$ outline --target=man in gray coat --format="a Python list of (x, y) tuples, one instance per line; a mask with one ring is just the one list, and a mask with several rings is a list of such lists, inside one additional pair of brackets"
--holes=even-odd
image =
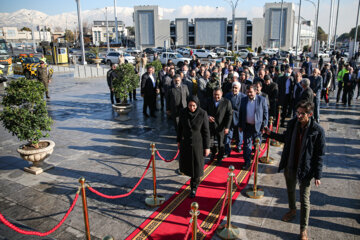
[(173, 79), (173, 86), (169, 91), (167, 95), (169, 105), (166, 105), (167, 114), (171, 116), (171, 117), (174, 122), (176, 133), (178, 129), (180, 111), (187, 106), (187, 98), (189, 95), (188, 87), (185, 85), (181, 83), (181, 77), (180, 75), (176, 75)]

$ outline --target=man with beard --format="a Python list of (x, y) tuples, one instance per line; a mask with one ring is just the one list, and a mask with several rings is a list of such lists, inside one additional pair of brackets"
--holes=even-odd
[(312, 102), (302, 102), (298, 103), (296, 113), (297, 117), (289, 121), (286, 131), (282, 134), (278, 134), (266, 129), (266, 133), (271, 138), (284, 143), (284, 147), (282, 153), (278, 171), (284, 169), (284, 174), (286, 182), (288, 196), (289, 210), (282, 218), (282, 221), (288, 222), (292, 220), (296, 217), (296, 185), (299, 184), (300, 191), (300, 200), (301, 204), (300, 211), (300, 240), (308, 240), (307, 229), (309, 223), (310, 207), (310, 201), (311, 181), (314, 177), (315, 186), (318, 187), (321, 183), (323, 160), (325, 153), (325, 136), (324, 129), (312, 118), (314, 106)]
[(179, 115), (181, 110), (186, 107), (187, 103), (187, 97), (189, 96), (189, 92), (187, 86), (181, 83), (181, 79), (180, 75), (175, 75), (174, 79), (173, 80), (173, 87), (169, 89), (167, 96), (168, 98), (169, 105), (165, 106), (167, 107), (167, 114), (171, 116), (171, 117), (174, 122), (174, 125), (177, 133), (179, 121)]
[(281, 127), (284, 127), (285, 119), (286, 117), (290, 117), (292, 109), (291, 108), (291, 101), (294, 84), (294, 80), (292, 76), (291, 77), (292, 69), (290, 68), (285, 69), (285, 73), (282, 77), (278, 79), (279, 95), (279, 105), (282, 106), (281, 123)]
[(257, 138), (261, 138), (261, 134), (265, 127), (268, 123), (268, 110), (267, 106), (266, 101), (263, 97), (255, 95), (257, 90), (255, 85), (248, 85), (247, 88), (247, 97), (242, 98), (241, 102), (239, 118), (239, 127), (241, 132), (243, 132), (244, 142), (244, 156), (245, 164), (242, 169), (246, 170), (250, 167), (251, 159), (251, 154), (253, 141)]
[[(215, 157), (216, 152), (218, 152), (217, 159), (217, 165), (221, 165), (222, 160), (225, 152), (224, 141), (224, 135), (228, 134), (231, 122), (232, 116), (232, 109), (231, 104), (229, 100), (222, 97), (223, 93), (220, 87), (215, 87), (213, 91), (213, 99), (209, 102), (207, 110), (208, 113), (210, 132), (212, 142), (211, 147), (211, 153), (212, 153), (211, 157), (212, 161)], [(215, 138), (217, 141), (217, 146), (215, 145)]]

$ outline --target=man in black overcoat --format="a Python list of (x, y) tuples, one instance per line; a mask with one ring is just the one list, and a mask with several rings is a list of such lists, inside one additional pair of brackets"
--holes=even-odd
[[(207, 110), (208, 114), (210, 131), (212, 140), (211, 151), (212, 154), (211, 159), (215, 158), (216, 151), (218, 151), (217, 164), (220, 165), (223, 158), (225, 152), (224, 141), (224, 135), (228, 134), (231, 123), (232, 117), (232, 108), (231, 103), (229, 100), (222, 97), (223, 93), (220, 87), (216, 87), (213, 91), (213, 99), (209, 102)], [(216, 138), (218, 147), (216, 147), (215, 142)]]
[(351, 67), (349, 67), (349, 72), (344, 74), (343, 80), (344, 84), (344, 89), (343, 98), (342, 100), (344, 105), (348, 104), (348, 106), (351, 106), (351, 102), (354, 94), (354, 90), (356, 85), (356, 74), (353, 73), (353, 68)]
[(156, 107), (156, 97), (158, 92), (159, 94), (158, 84), (156, 80), (156, 76), (154, 74), (154, 67), (152, 66), (148, 66), (147, 68), (147, 72), (142, 75), (141, 82), (141, 95), (144, 99), (143, 110), (143, 114), (148, 117), (149, 116), (147, 113), (147, 109), (149, 106), (151, 118), (152, 117), (156, 117), (155, 113)]
[(292, 76), (291, 77), (292, 69), (288, 67), (285, 71), (285, 73), (282, 77), (278, 79), (279, 97), (279, 105), (282, 106), (281, 122), (281, 126), (284, 127), (285, 119), (287, 117), (291, 116), (291, 110), (292, 112), (291, 106), (291, 102), (294, 84), (294, 80)]

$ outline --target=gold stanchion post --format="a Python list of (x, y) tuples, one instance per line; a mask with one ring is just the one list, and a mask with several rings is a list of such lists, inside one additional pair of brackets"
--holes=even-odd
[(155, 156), (155, 151), (156, 151), (155, 147), (155, 143), (151, 143), (150, 146), (151, 146), (152, 158), (152, 164), (153, 182), (153, 195), (146, 198), (145, 201), (146, 205), (152, 207), (156, 207), (161, 205), (165, 200), (165, 198), (159, 195), (157, 195), (156, 175)]
[(232, 172), (236, 169), (231, 165), (229, 168), (228, 187), (227, 192), (228, 190), (228, 204), (227, 219), (227, 223), (218, 227), (217, 231), (216, 231), (218, 236), (222, 239), (230, 240), (231, 239), (238, 239), (240, 235), (240, 231), (239, 228), (231, 224), (231, 215), (232, 201), (233, 181), (233, 177), (236, 175)]
[(192, 202), (191, 207), (190, 213), (192, 216), (192, 240), (197, 240), (197, 216), (199, 215), (199, 211), (198, 210), (199, 206), (197, 202)]
[(79, 180), (80, 185), (81, 183), (81, 192), (83, 207), (83, 211), (85, 227), (86, 237), (87, 240), (91, 240), (90, 231), (89, 220), (87, 204), (86, 194), (85, 183), (85, 179), (86, 178), (82, 177)]
[[(248, 196), (248, 197), (256, 199), (262, 198), (264, 196), (264, 192), (262, 189), (258, 189), (257, 187), (257, 183), (258, 165), (258, 153), (256, 153), (255, 163), (254, 170), (254, 182), (253, 189), (248, 190), (246, 193)], [(256, 143), (256, 152), (260, 151), (259, 150), (259, 144), (260, 140), (258, 137), (255, 141)]]
[[(273, 158), (269, 156), (270, 143), (270, 139), (268, 136), (267, 140), (266, 145), (267, 143), (267, 149), (266, 156), (261, 157), (259, 160), (261, 163), (268, 164), (272, 164), (274, 159)], [(270, 123), (270, 129), (274, 128), (273, 127), (273, 117), (271, 116), (269, 121)]]

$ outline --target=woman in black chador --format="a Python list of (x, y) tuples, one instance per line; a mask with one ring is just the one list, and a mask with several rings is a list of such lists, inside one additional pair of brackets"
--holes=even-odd
[(200, 102), (196, 96), (191, 96), (188, 100), (187, 108), (185, 108), (180, 112), (177, 139), (178, 146), (180, 150), (180, 159), (179, 163), (180, 167), (180, 171), (186, 175), (191, 177), (191, 184), (190, 182), (191, 190), (190, 197), (195, 198), (197, 188), (200, 182), (200, 178), (204, 172), (204, 157), (208, 156), (210, 152), (210, 136), (208, 115), (204, 110), (200, 108)]

